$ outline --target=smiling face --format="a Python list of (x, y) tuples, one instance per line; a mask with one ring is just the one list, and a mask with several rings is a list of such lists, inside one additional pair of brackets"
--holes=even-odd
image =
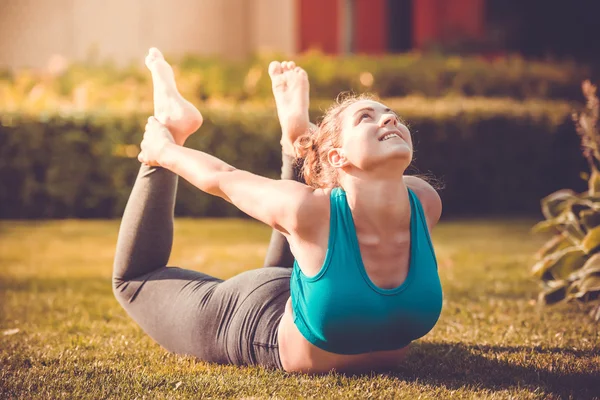
[(341, 147), (330, 150), (329, 159), (332, 164), (339, 166), (351, 165), (366, 172), (381, 169), (402, 174), (411, 163), (413, 150), (411, 137), (408, 129), (399, 119), (397, 115), (386, 106), (378, 102), (370, 100), (360, 100), (347, 107), (340, 117), (342, 130)]

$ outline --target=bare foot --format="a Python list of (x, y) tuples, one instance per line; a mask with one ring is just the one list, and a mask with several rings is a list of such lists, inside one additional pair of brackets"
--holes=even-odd
[(269, 64), (269, 74), (272, 80), (272, 87), (277, 107), (277, 111), (282, 130), (282, 134), (281, 143), (284, 153), (291, 155), (295, 155), (294, 144), (297, 138), (305, 133), (309, 126), (309, 116), (308, 112), (309, 104), (309, 83), (307, 73), (301, 68), (296, 66), (294, 62), (289, 62), (285, 61), (281, 63), (274, 61)]
[(146, 65), (152, 74), (154, 90), (154, 115), (157, 120), (168, 128), (177, 144), (182, 145), (188, 137), (198, 129), (203, 124), (203, 118), (198, 109), (180, 95), (177, 89), (174, 74), (171, 66), (167, 63), (159, 50), (155, 48), (151, 48), (145, 60)]

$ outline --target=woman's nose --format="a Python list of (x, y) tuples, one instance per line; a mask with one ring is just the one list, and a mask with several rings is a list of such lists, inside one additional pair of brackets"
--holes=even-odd
[(381, 125), (384, 126), (390, 125), (391, 124), (395, 126), (397, 125), (398, 121), (395, 115), (391, 114), (387, 114), (387, 115), (382, 116), (382, 121)]

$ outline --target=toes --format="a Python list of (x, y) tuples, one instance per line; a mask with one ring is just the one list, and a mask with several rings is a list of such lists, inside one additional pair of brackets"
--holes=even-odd
[(156, 48), (150, 48), (148, 54), (145, 59), (145, 63), (148, 68), (156, 61), (161, 59), (164, 60), (164, 57), (160, 51)]
[(149, 53), (148, 56), (153, 58), (154, 59), (164, 59), (164, 57), (160, 51), (156, 48), (154, 47), (149, 49)]
[(296, 66), (294, 62), (292, 61), (286, 61), (282, 62), (282, 67), (285, 73), (286, 70), (287, 71), (294, 69)]
[(272, 61), (269, 66), (268, 71), (270, 76), (280, 75), (283, 71), (282, 65), (280, 62), (276, 61)]
[(294, 71), (298, 74), (301, 75), (307, 76), (307, 74), (305, 70), (300, 67), (295, 67)]

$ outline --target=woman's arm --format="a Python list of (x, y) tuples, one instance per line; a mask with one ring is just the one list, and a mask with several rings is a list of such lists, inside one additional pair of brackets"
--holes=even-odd
[(274, 180), (259, 176), (246, 171), (239, 170), (219, 159), (206, 153), (176, 145), (168, 129), (151, 116), (147, 123), (138, 160), (146, 164), (166, 168), (185, 179), (204, 192), (223, 198), (251, 216), (286, 234), (302, 231), (304, 226), (310, 226), (315, 217), (314, 188), (292, 180)]
[(310, 214), (310, 200), (314, 190), (308, 186), (292, 180), (275, 180), (256, 175), (246, 171), (239, 170), (219, 159), (203, 152), (178, 146), (173, 143), (167, 143), (160, 153), (158, 164), (172, 171), (188, 181), (206, 193), (223, 198), (247, 214), (286, 234), (300, 230), (299, 224), (304, 220), (303, 216)]
[(431, 231), (438, 222), (441, 216), (442, 210), (442, 204), (441, 199), (438, 193), (429, 183), (422, 179), (415, 176), (404, 176), (404, 183), (412, 190), (413, 190), (421, 202), (427, 221), (430, 231)]

